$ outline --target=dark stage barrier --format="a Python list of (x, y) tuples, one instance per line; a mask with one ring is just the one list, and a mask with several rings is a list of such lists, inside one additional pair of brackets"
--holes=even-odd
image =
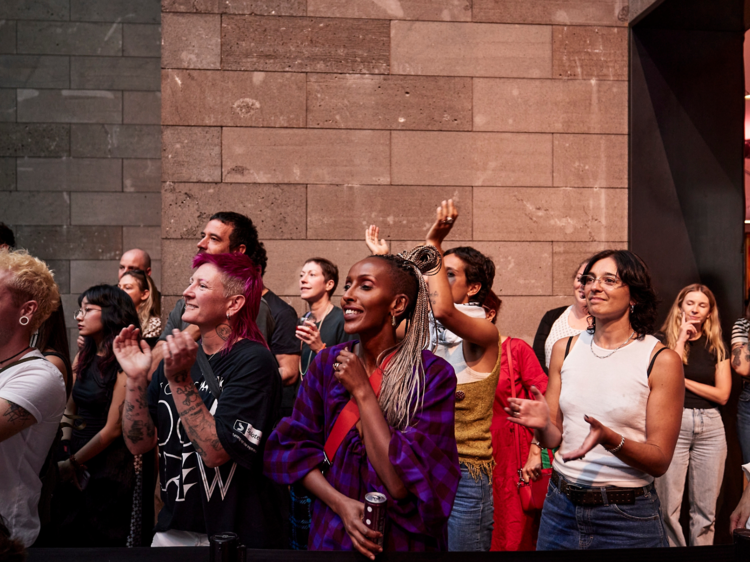
[[(587, 551), (504, 553), (385, 553), (377, 558), (377, 562), (538, 562), (551, 560), (558, 562), (643, 562), (750, 562), (750, 530), (734, 532), (735, 544), (706, 547), (651, 549), (631, 549)], [(107, 549), (30, 549), (28, 562), (123, 562), (127, 561), (152, 562), (209, 562), (209, 548), (111, 548)], [(365, 562), (365, 557), (353, 552), (314, 552), (275, 550), (247, 550), (247, 562)]]

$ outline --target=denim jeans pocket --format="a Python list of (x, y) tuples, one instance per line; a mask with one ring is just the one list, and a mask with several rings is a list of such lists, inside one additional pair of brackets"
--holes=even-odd
[(550, 479), (545, 497), (548, 498), (552, 496), (552, 495), (556, 495), (560, 494), (558, 487), (554, 484), (552, 480)]
[(660, 517), (659, 510), (654, 500), (653, 496), (647, 497), (642, 496), (637, 498), (635, 504), (612, 504), (609, 507), (618, 514), (629, 520), (646, 522), (655, 520)]

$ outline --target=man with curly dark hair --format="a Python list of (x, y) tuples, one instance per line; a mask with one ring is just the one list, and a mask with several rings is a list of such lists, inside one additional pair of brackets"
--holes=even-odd
[[(224, 253), (245, 253), (260, 267), (263, 275), (267, 264), (267, 255), (263, 244), (258, 237), (257, 229), (250, 218), (236, 212), (224, 211), (213, 214), (200, 234), (200, 239), (197, 244), (197, 253), (219, 254)], [(157, 344), (152, 351), (152, 364), (151, 373), (156, 370), (163, 357), (167, 335), (172, 335), (174, 328), (190, 334), (196, 341), (201, 336), (197, 327), (183, 321), (182, 316), (185, 310), (185, 301), (180, 299), (168, 317), (167, 322)], [(274, 321), (267, 302), (262, 297), (256, 324), (264, 337), (269, 343), (274, 330)]]

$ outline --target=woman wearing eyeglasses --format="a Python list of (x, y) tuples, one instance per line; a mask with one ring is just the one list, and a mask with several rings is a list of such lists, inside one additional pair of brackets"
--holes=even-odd
[(625, 250), (606, 250), (591, 257), (582, 277), (589, 312), (593, 318), (593, 326), (577, 336), (558, 341), (553, 348), (546, 397), (534, 389), (535, 400), (510, 399), (509, 420), (533, 429), (543, 447), (558, 448), (553, 465), (553, 473), (543, 509), (537, 546), (539, 550), (625, 548), (646, 548), (668, 546), (653, 480), (666, 472), (671, 462), (680, 429), (685, 386), (681, 358), (651, 335), (656, 315), (656, 299), (646, 265), (634, 254)]
[[(84, 343), (73, 363), (74, 385), (63, 420), (68, 423), (76, 416), (76, 429), (64, 428), (64, 439), (70, 439), (70, 457), (58, 463), (61, 481), (68, 484), (59, 488), (57, 501), (64, 511), (57, 540), (59, 546), (88, 547), (126, 546), (128, 540), (139, 545), (138, 524), (131, 525), (131, 515), (139, 519), (138, 513), (132, 514), (136, 481), (133, 455), (128, 451), (122, 438), (121, 411), (124, 402), (126, 376), (119, 366), (112, 349), (115, 336), (128, 325), (140, 325), (132, 298), (121, 289), (108, 285), (99, 285), (90, 288), (79, 296), (79, 309), (74, 316)], [(143, 525), (150, 531), (149, 516), (143, 516)], [(143, 502), (144, 509), (149, 507), (149, 502)]]
[(589, 259), (580, 263), (573, 276), (573, 304), (550, 310), (545, 314), (540, 323), (533, 342), (533, 348), (536, 355), (545, 372), (548, 373), (553, 345), (559, 340), (578, 335), (588, 327), (588, 319), (589, 315), (583, 287), (580, 280)]
[[(712, 545), (715, 531), (716, 506), (723, 478), (727, 447), (724, 426), (719, 408), (728, 401), (732, 384), (728, 354), (723, 341), (717, 305), (712, 291), (704, 285), (692, 284), (682, 289), (675, 300), (659, 335), (663, 342), (680, 355), (683, 364), (686, 386), (681, 428), (673, 460), (666, 474), (656, 481), (670, 546), (693, 546)], [(679, 521), (687, 476), (690, 505), (690, 536), (687, 542)]]

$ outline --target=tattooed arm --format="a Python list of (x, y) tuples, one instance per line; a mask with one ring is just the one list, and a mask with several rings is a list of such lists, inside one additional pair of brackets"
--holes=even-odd
[(223, 447), (217, 435), (215, 420), (206, 407), (196, 388), (188, 371), (183, 371), (175, 374), (169, 383), (178, 413), (187, 436), (193, 444), (196, 451), (201, 457), (205, 465), (210, 468), (220, 466), (229, 460), (230, 456)]
[(138, 329), (131, 325), (123, 330), (115, 339), (113, 345), (113, 350), (121, 367), (127, 376), (121, 417), (123, 438), (130, 452), (134, 455), (148, 453), (156, 444), (157, 438), (155, 429), (148, 408), (147, 390), (149, 385), (149, 371), (151, 363), (151, 356), (148, 344), (144, 341), (138, 339)]
[[(209, 467), (217, 467), (228, 461), (230, 457), (221, 444), (217, 435), (215, 419), (209, 412), (197, 391), (190, 375), (190, 370), (196, 359), (198, 348), (197, 343), (184, 333), (175, 330), (174, 335), (167, 338), (167, 344), (170, 356), (165, 359), (165, 374), (168, 379), (173, 398), (186, 434), (193, 444), (196, 451), (201, 457), (205, 465)], [(217, 329), (217, 334), (221, 335), (221, 325)]]
[(733, 370), (742, 376), (747, 377), (750, 373), (750, 344), (746, 343), (742, 343), (740, 344), (734, 344), (732, 348), (731, 356), (731, 363)]
[(2, 442), (38, 422), (27, 410), (11, 401), (4, 399), (0, 399), (0, 442)]

